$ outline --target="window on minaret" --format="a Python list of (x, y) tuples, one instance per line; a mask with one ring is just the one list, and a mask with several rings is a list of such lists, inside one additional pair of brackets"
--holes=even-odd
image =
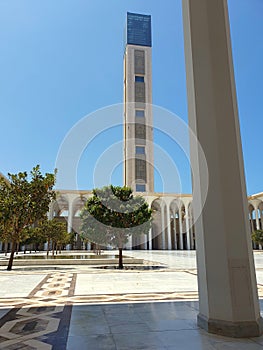
[(144, 83), (144, 77), (142, 76), (135, 76), (135, 82), (139, 82)]
[(146, 186), (142, 184), (136, 184), (136, 192), (145, 192), (146, 190)]
[(145, 83), (143, 82), (135, 82), (135, 102), (145, 103)]
[(135, 64), (134, 66), (135, 74), (145, 74), (145, 52), (142, 50), (135, 50), (134, 53), (134, 60)]
[(135, 138), (140, 139), (146, 139), (146, 129), (145, 125), (140, 123), (136, 123), (135, 126)]
[(135, 175), (136, 181), (142, 181), (146, 182), (146, 161), (143, 159), (137, 159), (136, 157), (135, 162)]
[(135, 110), (135, 117), (137, 117), (141, 118), (145, 117), (145, 111), (143, 110)]
[(139, 154), (144, 155), (145, 153), (145, 147), (141, 146), (136, 146), (136, 154)]

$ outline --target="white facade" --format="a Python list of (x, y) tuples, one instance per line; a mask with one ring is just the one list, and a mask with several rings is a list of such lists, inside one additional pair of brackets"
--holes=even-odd
[[(186, 194), (181, 195), (177, 194), (149, 193), (141, 193), (149, 205), (153, 209), (154, 217), (152, 228), (147, 237), (142, 237), (141, 241), (130, 241), (126, 248), (131, 249), (164, 250), (191, 250), (196, 248), (195, 239), (195, 234), (194, 219), (192, 205), (192, 195)], [(78, 232), (79, 228), (78, 214), (83, 207), (86, 200), (93, 195), (91, 191), (81, 191), (59, 190), (57, 200), (50, 205), (49, 218), (51, 219), (55, 217), (65, 218), (68, 228), (68, 232), (74, 231)], [(250, 221), (250, 233), (257, 229), (263, 229), (263, 192), (249, 197), (248, 198), (248, 214)], [(262, 249), (262, 247), (253, 243), (253, 249)]]

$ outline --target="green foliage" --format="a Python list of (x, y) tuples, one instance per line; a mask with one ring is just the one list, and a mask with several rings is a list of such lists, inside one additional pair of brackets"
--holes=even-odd
[(144, 198), (140, 196), (133, 196), (131, 188), (125, 187), (111, 186), (110, 185), (101, 189), (94, 189), (92, 197), (88, 199), (82, 211), (80, 216), (82, 220), (82, 237), (86, 237), (89, 241), (102, 245), (110, 244), (121, 249), (128, 240), (131, 235), (136, 236), (147, 234), (151, 226), (151, 220), (152, 212)]
[(8, 174), (9, 182), (2, 178), (0, 178), (0, 237), (5, 241), (10, 241), (12, 244), (12, 250), (8, 266), (8, 270), (11, 270), (16, 245), (25, 240), (29, 228), (45, 218), (48, 211), (51, 200), (55, 199), (55, 191), (52, 190), (55, 183), (55, 174), (46, 173), (44, 177), (40, 171), (40, 167), (36, 165), (30, 173), (30, 179), (26, 172), (20, 172), (17, 174)]
[(252, 235), (252, 239), (256, 244), (263, 245), (263, 230), (257, 230), (253, 232)]
[(37, 246), (37, 245), (45, 243), (46, 241), (45, 237), (39, 233), (38, 228), (32, 227), (27, 227), (27, 228), (23, 230), (24, 234), (24, 238), (22, 239), (20, 243), (23, 245), (33, 245)]
[(53, 220), (44, 220), (39, 226), (36, 230), (39, 237), (43, 237), (45, 242), (46, 240), (48, 243), (47, 255), (48, 255), (50, 242), (52, 243), (52, 248), (53, 254), (54, 256), (54, 249), (58, 247), (59, 246), (60, 247), (70, 242), (70, 235), (67, 231), (67, 227), (65, 222), (62, 222), (55, 219), (51, 219)]

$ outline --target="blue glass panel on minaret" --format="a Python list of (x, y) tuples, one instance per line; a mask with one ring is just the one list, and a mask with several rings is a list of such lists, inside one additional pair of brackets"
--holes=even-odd
[(151, 31), (151, 17), (150, 15), (146, 15), (131, 13), (128, 12), (127, 15), (127, 37), (126, 35), (127, 40), (126, 44), (145, 46), (149, 46), (150, 47), (152, 46)]

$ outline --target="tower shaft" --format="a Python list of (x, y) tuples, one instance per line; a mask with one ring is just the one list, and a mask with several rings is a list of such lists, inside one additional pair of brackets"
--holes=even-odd
[(153, 129), (152, 106), (152, 58), (151, 35), (151, 17), (146, 15), (127, 13), (126, 45), (124, 56), (124, 184), (130, 187), (135, 191), (140, 192), (154, 192), (154, 187), (153, 145)]

